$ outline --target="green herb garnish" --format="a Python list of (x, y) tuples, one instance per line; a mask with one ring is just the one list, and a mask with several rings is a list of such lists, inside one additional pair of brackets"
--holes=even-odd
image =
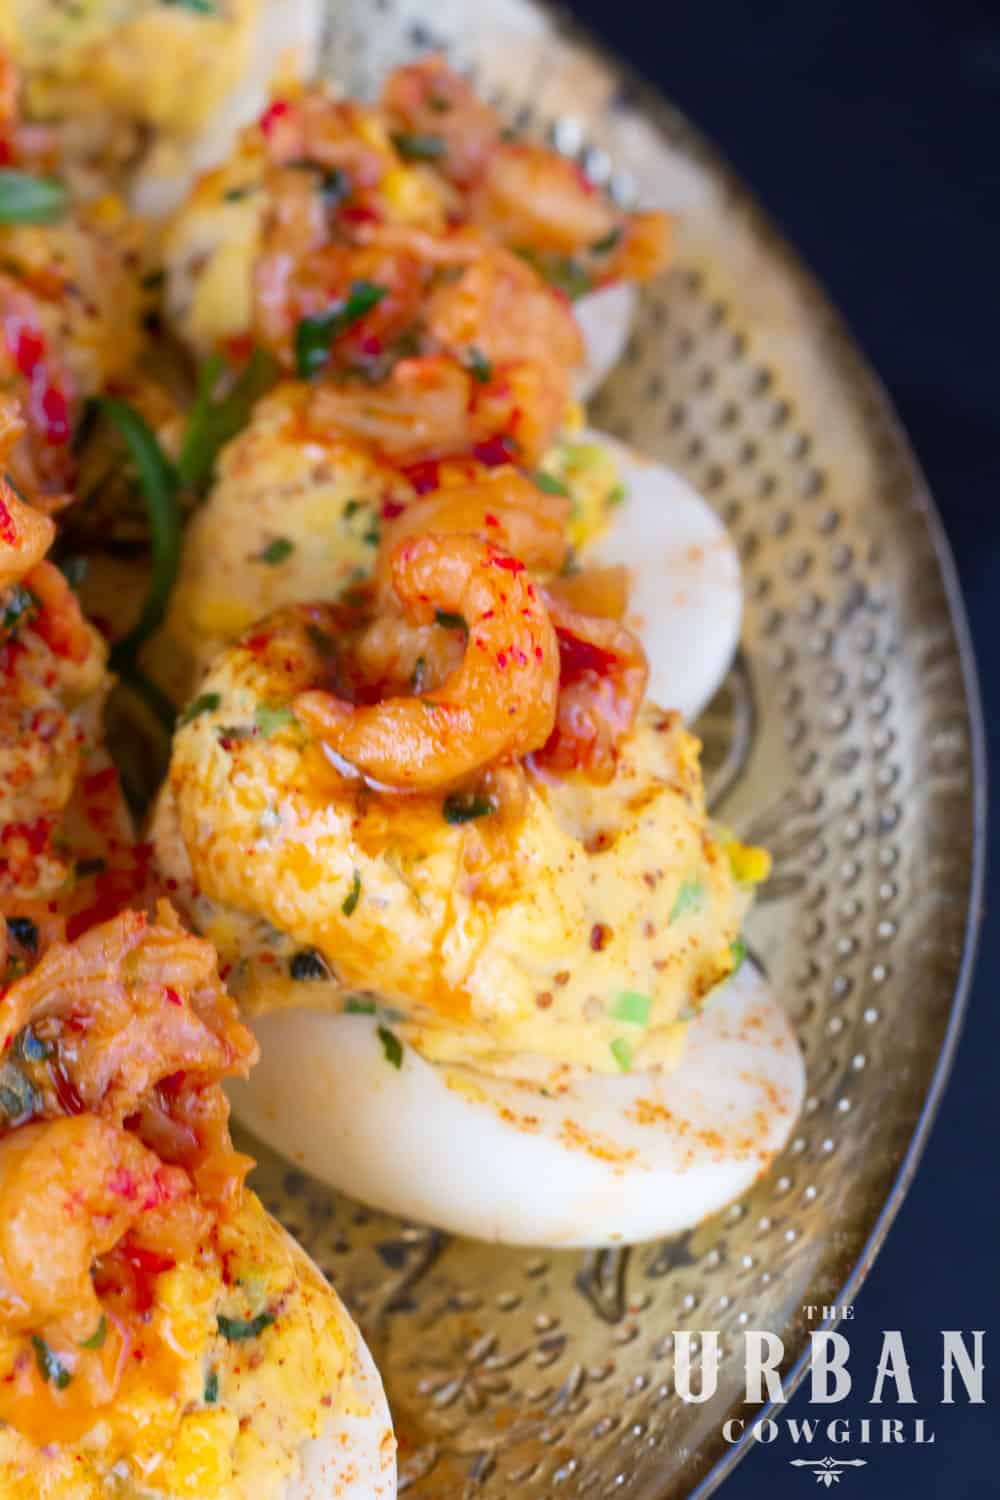
[(38, 1037), (29, 1024), (20, 1032), (14, 1044), (13, 1051), (15, 1057), (28, 1062), (38, 1062), (50, 1060), (55, 1054), (55, 1046)]
[(742, 964), (746, 956), (746, 946), (743, 940), (738, 939), (730, 944), (730, 952), (734, 961), (734, 965), (731, 974), (736, 972)]
[(88, 1339), (79, 1344), (80, 1348), (93, 1351), (100, 1350), (104, 1345), (107, 1334), (107, 1318), (102, 1314), (96, 1330)]
[(353, 283), (348, 296), (335, 302), (322, 314), (302, 319), (296, 328), (295, 339), (296, 366), (299, 378), (307, 379), (318, 373), (326, 363), (332, 342), (373, 309), (388, 293), (388, 288), (364, 280)]
[(215, 692), (207, 692), (199, 695), (186, 707), (176, 720), (176, 728), (182, 728), (205, 712), (213, 712), (219, 708), (221, 700), (220, 695)]
[(443, 138), (433, 134), (409, 132), (396, 132), (391, 135), (392, 142), (400, 156), (406, 161), (415, 162), (432, 162), (441, 160), (447, 153), (447, 145)]
[(219, 1383), (218, 1371), (214, 1368), (210, 1368), (206, 1377), (204, 1387), (203, 1400), (206, 1405), (218, 1403)]
[(362, 997), (349, 996), (345, 1003), (345, 1014), (373, 1015), (376, 1011), (376, 1005), (374, 1000)]
[(625, 485), (619, 482), (608, 493), (606, 499), (606, 505), (611, 508), (615, 508), (623, 503), (626, 497), (627, 491)]
[(23, 624), (27, 623), (38, 612), (38, 605), (34, 595), (22, 583), (16, 583), (10, 588), (1, 606), (0, 627), (4, 631), (10, 633)]
[(11, 916), (6, 918), (6, 924), (8, 932), (22, 948), (33, 954), (37, 952), (38, 940), (38, 932), (37, 925), (28, 917)]
[(40, 1098), (30, 1080), (12, 1061), (6, 1061), (0, 1067), (0, 1116), (5, 1127), (14, 1127), (32, 1118), (41, 1103)]
[(377, 1033), (382, 1045), (386, 1061), (397, 1070), (401, 1068), (403, 1059), (403, 1046), (393, 1032), (386, 1027), (380, 1025), (377, 1029)]
[(615, 226), (605, 235), (590, 245), (592, 253), (603, 255), (608, 254), (617, 247), (621, 240), (623, 233), (622, 226)]
[(256, 1338), (267, 1328), (274, 1324), (276, 1316), (267, 1312), (263, 1312), (250, 1319), (231, 1318), (224, 1315), (217, 1315), (217, 1324), (219, 1333), (230, 1342), (244, 1341)]
[(270, 356), (258, 349), (254, 351), (245, 367), (225, 394), (217, 398), (213, 394), (225, 367), (222, 357), (215, 355), (206, 360), (199, 371), (195, 401), (189, 417), (177, 466), (180, 483), (195, 494), (201, 494), (211, 480), (218, 455), (224, 445), (248, 424), (253, 406), (275, 379), (277, 366)]
[(211, 15), (218, 14), (218, 7), (214, 0), (161, 0), (161, 3), (177, 8), (189, 10), (200, 14)]
[(45, 1381), (55, 1386), (56, 1390), (64, 1390), (71, 1382), (71, 1375), (57, 1355), (39, 1335), (33, 1335), (31, 1340), (39, 1370)]
[(701, 880), (696, 878), (682, 882), (669, 917), (671, 923), (686, 914), (699, 911), (704, 903), (705, 891)]
[(542, 470), (538, 470), (534, 475), (534, 482), (538, 488), (546, 494), (562, 496), (567, 496), (569, 492), (568, 487), (561, 479)]
[(492, 378), (493, 370), (492, 363), (483, 352), (474, 346), (470, 346), (465, 352), (463, 362), (466, 368), (479, 383), (487, 384)]
[(0, 168), (0, 224), (45, 224), (57, 221), (64, 216), (68, 203), (68, 195), (64, 184), (53, 178), (36, 176), (13, 168)]
[(138, 621), (128, 633), (112, 647), (110, 662), (114, 670), (128, 669), (141, 646), (160, 626), (179, 570), (181, 547), (181, 519), (177, 499), (178, 475), (144, 418), (129, 403), (113, 397), (100, 397), (97, 402), (99, 409), (117, 429), (138, 472), (150, 526), (152, 554), (152, 582)]
[(270, 543), (259, 553), (253, 556), (250, 560), (260, 562), (272, 566), (278, 565), (289, 557), (294, 550), (294, 543), (285, 537), (275, 539)]
[(632, 1069), (633, 1055), (631, 1044), (624, 1038), (616, 1038), (609, 1045), (609, 1049), (620, 1071), (627, 1073)]
[(488, 797), (481, 794), (456, 792), (448, 795), (443, 802), (443, 815), (446, 822), (452, 825), (460, 825), (479, 818), (493, 814), (496, 810), (496, 804)]
[(255, 712), (255, 724), (263, 736), (268, 737), (279, 729), (294, 726), (298, 722), (293, 712), (289, 707), (282, 705), (271, 705), (263, 703), (257, 705)]
[(360, 873), (356, 868), (353, 873), (353, 880), (349, 893), (342, 903), (341, 910), (346, 917), (350, 917), (356, 909), (361, 896), (362, 883)]
[(329, 969), (323, 957), (314, 949), (307, 949), (296, 953), (291, 959), (289, 969), (292, 979), (305, 981), (325, 979), (329, 977)]
[(456, 629), (468, 634), (468, 624), (464, 617), (458, 613), (439, 609), (435, 611), (434, 624), (447, 629)]
[(608, 1012), (613, 1018), (642, 1027), (648, 1026), (651, 1007), (651, 997), (641, 993), (632, 991), (622, 991), (610, 1004)]

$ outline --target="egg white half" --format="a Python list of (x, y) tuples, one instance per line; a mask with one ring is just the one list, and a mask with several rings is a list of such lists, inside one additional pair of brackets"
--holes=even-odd
[(666, 466), (599, 432), (586, 432), (583, 437), (608, 449), (618, 465), (625, 491), (623, 502), (614, 510), (610, 527), (585, 549), (583, 561), (596, 564), (625, 564), (630, 584), (628, 623), (643, 641), (651, 665), (647, 697), (667, 708), (678, 709), (687, 721), (693, 721), (716, 692), (730, 666), (739, 642), (742, 612), (741, 572), (735, 544), (714, 511), (686, 480)]
[(587, 402), (607, 377), (624, 353), (636, 309), (637, 295), (635, 287), (628, 282), (616, 282), (579, 298), (574, 304), (574, 312), (583, 337), (585, 348), (584, 364), (575, 381), (575, 395), (580, 402)]
[(165, 149), (154, 146), (132, 185), (129, 204), (134, 212), (153, 218), (164, 217), (180, 205), (198, 176), (223, 162), (231, 152), (236, 134), (262, 112), (269, 100), (273, 77), (279, 68), (305, 80), (313, 76), (317, 67), (325, 8), (322, 0), (262, 0), (251, 43), (248, 61), (237, 86), (222, 100), (193, 144)]
[(398, 1068), (387, 1055), (376, 1017), (295, 1011), (272, 1013), (253, 1021), (263, 1054), (249, 1081), (232, 1086), (234, 1109), (250, 1130), (322, 1180), (385, 1211), (490, 1241), (555, 1247), (598, 1246), (647, 1240), (691, 1227), (745, 1191), (768, 1166), (787, 1140), (802, 1103), (804, 1062), (789, 1023), (761, 976), (747, 961), (691, 1025), (683, 1061), (672, 1074), (580, 1075), (558, 1096), (545, 1097), (537, 1088), (459, 1068), (434, 1067), (405, 1045)]
[(367, 1346), (341, 1303), (342, 1322), (353, 1333), (352, 1368), (356, 1411), (338, 1411), (321, 1435), (303, 1446), (301, 1472), (287, 1484), (286, 1500), (393, 1500), (397, 1493), (396, 1448), (389, 1409), (379, 1373)]

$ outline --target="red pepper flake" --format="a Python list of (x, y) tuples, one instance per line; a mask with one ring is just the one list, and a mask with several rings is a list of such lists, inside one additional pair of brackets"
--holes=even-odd
[(438, 460), (426, 460), (404, 468), (403, 473), (419, 496), (439, 488), (440, 482), (440, 465)]
[(0, 497), (0, 537), (8, 545), (17, 546), (18, 534), (13, 519), (2, 497)]
[(5, 329), (7, 347), (16, 366), (21, 373), (30, 379), (45, 354), (45, 341), (39, 330), (22, 322), (20, 318), (14, 317), (9, 320)]
[(166, 1000), (170, 1004), (178, 1007), (182, 1006), (182, 1001), (176, 990), (170, 987), (166, 987), (164, 992)]
[(259, 121), (259, 127), (265, 135), (270, 135), (278, 123), (290, 113), (291, 106), (288, 100), (278, 99), (271, 102), (261, 115)]
[(390, 499), (383, 499), (381, 506), (381, 515), (383, 519), (389, 521), (394, 519), (401, 515), (405, 509), (404, 503)]
[(37, 392), (33, 389), (30, 407), (33, 420), (51, 445), (64, 445), (70, 441), (72, 433), (67, 395), (55, 384), (46, 384)]
[(612, 653), (602, 650), (589, 642), (583, 641), (563, 631), (558, 631), (557, 635), (560, 652), (561, 680), (565, 682), (579, 678), (587, 672), (593, 672), (599, 675), (606, 675), (613, 664), (614, 658)]
[(495, 467), (514, 462), (518, 456), (519, 444), (509, 435), (499, 434), (473, 446), (473, 456), (488, 467)]
[(487, 527), (496, 528), (500, 525), (498, 519), (493, 513), (485, 513), (484, 518), (484, 523)]
[(525, 570), (525, 565), (517, 559), (505, 554), (493, 555), (492, 561), (494, 566), (517, 575)]
[(109, 767), (85, 777), (82, 782), (83, 791), (86, 797), (97, 796), (116, 787), (117, 783), (117, 773), (114, 767)]
[(497, 653), (496, 659), (498, 667), (502, 670), (506, 669), (508, 659), (506, 652), (501, 651)]
[(260, 632), (247, 637), (244, 642), (245, 648), (254, 654), (260, 654), (267, 648), (270, 643), (271, 638), (269, 634), (265, 632)]

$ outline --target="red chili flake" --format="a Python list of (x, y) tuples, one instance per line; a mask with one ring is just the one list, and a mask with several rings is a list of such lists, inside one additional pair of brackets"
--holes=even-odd
[(225, 340), (224, 345), (229, 362), (238, 365), (246, 363), (250, 358), (253, 352), (254, 346), (253, 337), (249, 334), (236, 334), (230, 336)]
[(260, 128), (265, 135), (269, 135), (281, 119), (289, 114), (291, 106), (288, 100), (278, 99), (273, 101), (264, 111), (260, 117), (259, 122)]
[(18, 539), (18, 534), (12, 518), (8, 509), (1, 496), (0, 499), (0, 538), (10, 546), (16, 546)]
[(374, 207), (360, 203), (349, 203), (340, 209), (340, 216), (344, 221), (357, 224), (361, 223), (380, 222), (380, 216)]
[(573, 163), (574, 172), (579, 186), (590, 196), (596, 195), (597, 187), (579, 164)]
[(390, 499), (383, 499), (381, 506), (381, 515), (384, 520), (390, 521), (396, 518), (404, 512), (405, 508), (404, 503)]
[(524, 564), (517, 559), (505, 554), (495, 555), (492, 559), (493, 565), (506, 571), (516, 574), (523, 572), (525, 569)]
[(153, 1283), (156, 1277), (173, 1268), (176, 1262), (172, 1259), (140, 1246), (126, 1245), (124, 1249), (124, 1258), (132, 1273), (134, 1293), (134, 1300), (136, 1311), (141, 1314), (149, 1311), (154, 1304)]
[(366, 334), (359, 340), (359, 350), (362, 355), (376, 357), (382, 353), (383, 347), (383, 341), (377, 336), (373, 334)]
[(166, 987), (164, 992), (166, 1000), (170, 1004), (178, 1007), (182, 1006), (182, 1001), (176, 990), (170, 987)]
[(484, 524), (489, 527), (496, 528), (500, 525), (497, 517), (491, 513), (485, 513), (484, 518)]
[(498, 667), (502, 670), (506, 668), (508, 658), (506, 652), (501, 651), (497, 653), (496, 659)]
[(613, 653), (602, 650), (591, 643), (583, 641), (563, 631), (558, 631), (557, 635), (560, 652), (561, 681), (575, 680), (590, 670), (602, 676), (609, 671), (614, 660)]
[(54, 384), (47, 384), (38, 392), (32, 391), (31, 413), (37, 425), (51, 445), (62, 445), (68, 443), (72, 435), (72, 426), (69, 413), (69, 404), (66, 394)]
[(133, 1174), (125, 1168), (119, 1168), (108, 1181), (109, 1191), (114, 1195), (133, 1202), (138, 1197), (138, 1185)]
[(270, 643), (271, 638), (269, 634), (265, 632), (260, 632), (247, 637), (244, 642), (245, 648), (255, 654), (259, 654), (265, 650)]
[(117, 784), (117, 774), (114, 767), (109, 767), (85, 777), (82, 782), (82, 786), (84, 793), (87, 797), (99, 795), (103, 792), (112, 790)]
[(439, 487), (440, 479), (440, 466), (438, 460), (425, 460), (402, 469), (404, 474), (411, 484), (418, 495), (426, 493)]
[(7, 347), (16, 366), (23, 375), (30, 378), (45, 355), (45, 341), (39, 330), (22, 322), (20, 318), (15, 317), (8, 321), (5, 332)]
[(488, 467), (495, 467), (514, 462), (518, 453), (518, 445), (514, 439), (507, 435), (499, 434), (475, 445), (473, 449), (473, 456)]
[(47, 847), (51, 833), (52, 822), (42, 817), (30, 823), (22, 822), (13, 822), (5, 825), (0, 833), (0, 842), (5, 844), (22, 838), (27, 845), (29, 853), (36, 856), (42, 853)]

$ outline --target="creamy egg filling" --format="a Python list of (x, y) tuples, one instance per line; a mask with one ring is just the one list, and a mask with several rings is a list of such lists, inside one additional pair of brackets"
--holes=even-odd
[(281, 650), (268, 650), (266, 623), (247, 646), (232, 647), (211, 670), (176, 739), (169, 786), (160, 802), (152, 829), (160, 868), (193, 921), (218, 947), (234, 993), (250, 1012), (285, 1006), (380, 1010), (388, 1033), (410, 1042), (427, 1057), (533, 1078), (568, 1065), (613, 1072), (675, 1063), (687, 1023), (741, 958), (739, 933), (755, 881), (767, 874), (767, 855), (732, 844), (706, 820), (696, 741), (675, 716), (649, 705), (622, 746), (614, 780), (599, 786), (582, 777), (513, 772), (513, 793), (418, 796), (379, 793), (335, 767), (299, 725), (289, 706), (297, 691), (320, 679), (325, 668), (311, 636), (319, 617), (287, 614)]

